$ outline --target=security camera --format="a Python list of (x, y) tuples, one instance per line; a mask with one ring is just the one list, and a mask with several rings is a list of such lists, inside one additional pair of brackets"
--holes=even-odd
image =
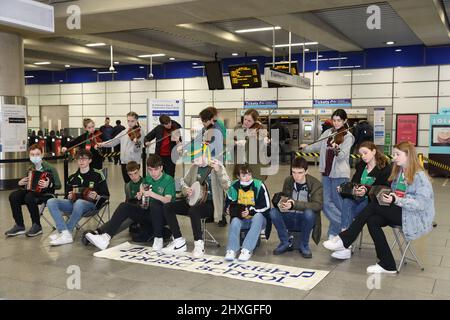
[(148, 76), (149, 79), (153, 79), (154, 78), (154, 74), (152, 73), (151, 72)]
[(109, 69), (110, 72), (114, 72), (115, 70), (116, 69), (112, 66), (110, 66)]
[(315, 76), (316, 74), (317, 76), (320, 74), (320, 70), (316, 70), (315, 72)]

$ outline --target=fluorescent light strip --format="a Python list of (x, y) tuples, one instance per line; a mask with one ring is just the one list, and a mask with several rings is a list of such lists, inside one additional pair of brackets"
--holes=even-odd
[(260, 28), (244, 29), (236, 30), (235, 33), (242, 33), (259, 32), (264, 31), (279, 30), (282, 28), (278, 26), (274, 26), (276, 27), (264, 27)]
[(50, 62), (36, 62), (33, 64), (38, 65), (48, 65), (52, 63)]
[[(293, 43), (292, 42), (291, 47), (303, 46), (303, 44), (306, 46), (312, 45), (316, 45), (319, 43), (317, 42), (307, 42), (305, 43)], [(277, 44), (279, 45), (275, 45), (275, 48), (289, 47), (289, 44)]]
[(90, 43), (85, 45), (88, 47), (95, 47), (104, 46), (107, 44), (103, 43)]
[(105, 74), (118, 73), (117, 71), (100, 71), (102, 72), (98, 72), (98, 74)]
[(133, 78), (133, 80), (145, 80), (145, 78)]
[(194, 66), (191, 68), (196, 69), (203, 69), (206, 67), (204, 66)]
[(33, 78), (35, 77), (31, 75), (26, 75), (25, 77), (26, 79)]
[(359, 65), (355, 65), (357, 66), (343, 66), (329, 67), (329, 69), (347, 69), (354, 68), (358, 68), (362, 67)]
[(157, 57), (163, 57), (167, 55), (163, 53), (158, 53), (160, 54), (152, 54), (140, 55), (137, 57), (142, 58)]
[(329, 58), (317, 59), (313, 59), (309, 60), (312, 62), (321, 61), (329, 61), (344, 60), (348, 59), (348, 57), (340, 57), (338, 58)]

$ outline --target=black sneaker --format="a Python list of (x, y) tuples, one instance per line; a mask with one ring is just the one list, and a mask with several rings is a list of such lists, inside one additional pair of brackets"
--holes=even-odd
[(226, 218), (224, 218), (218, 222), (218, 226), (221, 227), (225, 227), (227, 224)]
[(16, 236), (18, 235), (25, 234), (25, 227), (23, 226), (14, 225), (11, 229), (5, 232), (5, 235), (9, 237)]
[(41, 226), (34, 223), (33, 222), (32, 227), (24, 234), (28, 237), (33, 237), (42, 234), (42, 228)]

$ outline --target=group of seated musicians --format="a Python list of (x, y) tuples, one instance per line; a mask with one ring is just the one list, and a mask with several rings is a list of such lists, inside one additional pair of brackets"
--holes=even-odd
[[(333, 138), (331, 142), (325, 140), (321, 167), (322, 183), (308, 174), (308, 163), (300, 157), (294, 159), (291, 166), (291, 175), (285, 179), (282, 190), (271, 200), (274, 206), (271, 210), (268, 190), (263, 181), (253, 177), (255, 167), (245, 164), (236, 165), (236, 180), (232, 182), (228, 176), (222, 163), (216, 159), (209, 160), (208, 155), (202, 152), (195, 157), (194, 163), (183, 179), (182, 194), (190, 200), (199, 190), (193, 186), (197, 181), (204, 193), (200, 201), (175, 200), (175, 180), (163, 170), (164, 163), (159, 155), (149, 155), (146, 179), (139, 176), (139, 167), (136, 162), (129, 162), (126, 167), (127, 175), (130, 180), (126, 185), (127, 201), (119, 205), (110, 221), (94, 232), (86, 235), (87, 239), (101, 249), (105, 249), (124, 221), (128, 219), (139, 222), (143, 229), (153, 234), (153, 250), (170, 253), (185, 252), (187, 248), (186, 241), (182, 236), (176, 215), (181, 214), (190, 216), (194, 239), (193, 256), (202, 257), (205, 251), (201, 230), (201, 218), (220, 220), (224, 211), (231, 216), (225, 259), (230, 261), (235, 259), (239, 250), (238, 260), (246, 261), (251, 258), (261, 232), (265, 225), (268, 239), (271, 224), (275, 225), (280, 241), (273, 253), (277, 255), (292, 250), (293, 244), (289, 235), (293, 219), (301, 231), (299, 251), (304, 258), (312, 258), (309, 242), (311, 235), (317, 244), (320, 239), (320, 212), (332, 197), (335, 204), (333, 210), (338, 211), (337, 216), (326, 215), (334, 229), (340, 228), (336, 235), (331, 234), (323, 246), (333, 251), (332, 257), (340, 259), (350, 259), (350, 247), (366, 224), (373, 239), (379, 262), (366, 270), (373, 273), (395, 272), (396, 265), (381, 227), (391, 225), (401, 226), (408, 241), (415, 239), (431, 231), (434, 215), (434, 203), (432, 186), (417, 158), (415, 147), (410, 142), (401, 142), (394, 146), (392, 168), (373, 143), (363, 143), (357, 148), (362, 158), (351, 182), (349, 196), (341, 190), (350, 182), (343, 178), (336, 178), (338, 171), (345, 172), (345, 166), (336, 163), (348, 161), (340, 152), (347, 145), (344, 137), (338, 145)], [(73, 242), (71, 233), (85, 212), (97, 208), (109, 194), (105, 179), (101, 173), (90, 167), (93, 153), (81, 148), (77, 154), (79, 170), (69, 178), (70, 191), (67, 199), (51, 199), (46, 203), (57, 226), (57, 233), (53, 235), (50, 244), (57, 245)], [(29, 207), (33, 223), (37, 225), (35, 201), (31, 202), (30, 197), (37, 197), (36, 192), (27, 189), (16, 191), (9, 197), (16, 225), (5, 234), (12, 236), (24, 233), (24, 224), (20, 207), (24, 202)], [(61, 186), (56, 172), (50, 165), (35, 158), (43, 153), (37, 146), (31, 146), (30, 157), (34, 165), (34, 170), (49, 171), (49, 178), (37, 182), (40, 187), (51, 192)], [(390, 187), (390, 191), (371, 197), (370, 192), (378, 185)], [(340, 111), (333, 115), (334, 124), (342, 127), (346, 115)], [(174, 240), (165, 248), (163, 240), (167, 234), (165, 227), (167, 223)], [(241, 229), (248, 229), (241, 249), (240, 240)], [(22, 187), (29, 184), (25, 177), (19, 183)], [(206, 122), (210, 120), (210, 112), (204, 112)], [(70, 218), (66, 224), (62, 214), (69, 214)], [(336, 184), (335, 180), (345, 182), (330, 190)], [(248, 113), (249, 120), (254, 120), (253, 113)], [(29, 235), (37, 234), (35, 229)], [(334, 194), (328, 199), (328, 193)], [(335, 192), (339, 198), (337, 202)]]

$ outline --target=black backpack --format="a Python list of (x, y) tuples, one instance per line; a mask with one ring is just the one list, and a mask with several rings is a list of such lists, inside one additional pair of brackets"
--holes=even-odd
[(358, 145), (365, 141), (373, 141), (374, 137), (373, 132), (373, 128), (371, 124), (367, 121), (362, 121), (357, 124), (356, 128), (355, 141), (355, 145)]

